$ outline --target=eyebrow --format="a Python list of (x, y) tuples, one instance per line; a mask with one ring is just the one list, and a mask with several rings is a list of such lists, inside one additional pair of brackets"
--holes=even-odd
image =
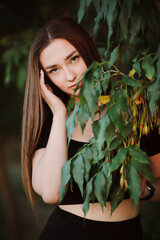
[[(64, 60), (66, 61), (71, 57), (78, 51), (76, 50), (72, 51), (68, 56), (66, 56)], [(54, 65), (50, 65), (45, 67), (45, 69), (48, 69), (53, 68), (59, 65), (56, 64)]]

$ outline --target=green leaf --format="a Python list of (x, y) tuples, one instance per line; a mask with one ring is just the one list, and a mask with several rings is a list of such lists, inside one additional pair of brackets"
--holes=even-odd
[(93, 1), (94, 0), (86, 0), (87, 8), (88, 8)]
[(102, 73), (103, 73), (103, 66), (101, 65), (97, 65), (97, 67), (98, 68), (94, 69), (94, 73), (93, 74), (96, 80), (100, 81)]
[(110, 67), (115, 63), (118, 58), (119, 52), (119, 45), (117, 45), (113, 50), (111, 53), (110, 57), (109, 62)]
[(144, 177), (150, 181), (154, 182), (154, 178), (153, 174), (148, 165), (149, 164), (146, 164), (139, 162), (135, 160), (134, 159), (133, 164), (137, 171), (143, 175)]
[(95, 138), (93, 138), (91, 139), (92, 145), (90, 147), (93, 154), (93, 155), (97, 155), (98, 153), (98, 151), (96, 143)]
[(128, 151), (127, 148), (120, 148), (117, 153), (117, 155), (113, 158), (112, 158), (110, 166), (110, 172), (112, 172), (119, 168), (120, 166), (124, 161), (126, 157)]
[(107, 20), (108, 26), (108, 47), (109, 49), (109, 44), (111, 36), (113, 32), (113, 24), (116, 18), (117, 12), (116, 10), (117, 2), (116, 0), (110, 0), (106, 1), (108, 6), (107, 13), (105, 16)]
[(160, 81), (160, 43), (159, 46), (155, 56), (155, 59), (153, 60), (157, 60), (157, 66), (156, 64), (157, 68), (157, 75), (156, 79)]
[(83, 191), (84, 175), (84, 166), (85, 168), (84, 164), (83, 159), (81, 154), (79, 154), (75, 160), (73, 162), (72, 171), (73, 177), (75, 181), (78, 185), (82, 196), (83, 196)]
[(97, 146), (96, 141), (91, 145), (90, 149), (91, 148), (93, 160), (92, 164), (96, 164), (105, 157), (105, 151), (103, 151), (99, 152)]
[(119, 131), (121, 132), (123, 124), (123, 120), (122, 116), (121, 111), (122, 110), (120, 105), (116, 103), (115, 102), (109, 110), (108, 108), (108, 112), (107, 110), (109, 116), (112, 121), (112, 122), (117, 130), (121, 130)]
[(118, 186), (114, 188), (110, 195), (111, 207), (111, 216), (116, 208), (117, 208), (124, 198), (124, 193), (125, 193), (124, 189), (122, 189)]
[(95, 61), (88, 69), (89, 70), (85, 73), (83, 81), (83, 95), (86, 101), (86, 103), (88, 107), (89, 111), (91, 115), (92, 120), (94, 119), (96, 111), (97, 111), (98, 106), (98, 100), (101, 92), (95, 91), (94, 84), (94, 70), (97, 64)]
[(83, 161), (84, 161), (85, 177), (86, 182), (90, 181), (89, 180), (90, 173), (92, 164), (93, 157), (92, 156), (92, 152), (89, 146), (85, 146), (83, 149), (82, 153)]
[(99, 12), (95, 18), (94, 20), (95, 22), (94, 31), (94, 35), (96, 35), (99, 28), (99, 22), (103, 19), (103, 15), (102, 11), (99, 11)]
[(132, 16), (130, 20), (130, 44), (132, 44), (134, 40), (134, 39), (138, 34), (141, 28), (142, 24), (142, 15), (139, 9), (139, 8), (135, 9), (134, 8), (134, 13), (133, 11)]
[(109, 192), (112, 181), (112, 178), (110, 174), (109, 176), (109, 165), (108, 163), (104, 163), (101, 171), (96, 175), (94, 183), (94, 193), (102, 208), (103, 210), (103, 206), (106, 206), (106, 202), (108, 197)]
[(93, 123), (92, 127), (93, 125), (93, 131), (95, 133), (96, 139), (97, 147), (99, 151), (101, 150), (103, 145), (105, 141), (107, 132), (106, 131), (107, 127), (109, 127), (110, 121), (110, 119), (107, 113), (97, 122), (99, 123), (99, 127), (97, 128), (94, 127), (95, 126)]
[(99, 138), (98, 137), (99, 131), (100, 131), (100, 127), (99, 120), (95, 120), (92, 124), (92, 128), (94, 135), (95, 139)]
[(117, 114), (122, 116), (121, 111), (125, 112), (124, 113), (129, 115), (127, 100), (127, 95), (125, 90), (123, 89), (116, 88), (117, 87), (115, 83), (115, 86), (116, 90), (115, 89), (114, 94), (111, 99), (109, 104), (108, 104), (109, 106), (108, 111), (110, 108), (114, 108), (112, 110), (113, 112), (116, 108), (116, 116)]
[(152, 57), (148, 55), (146, 56), (145, 56), (142, 62), (142, 67), (145, 73), (146, 77), (150, 80), (152, 80), (155, 75), (155, 69)]
[(67, 118), (66, 125), (68, 136), (68, 146), (70, 141), (70, 140), (74, 131), (76, 126), (75, 117), (79, 109), (79, 105), (77, 104), (76, 104), (74, 109), (72, 113), (68, 119)]
[(127, 85), (129, 86), (136, 87), (140, 87), (141, 85), (141, 84), (137, 82), (135, 78), (132, 78), (126, 75), (124, 75), (122, 79), (122, 82)]
[(124, 124), (123, 129), (123, 133), (121, 133), (121, 136), (124, 138), (128, 136), (129, 136), (130, 132), (131, 134), (133, 123), (132, 118), (130, 118), (128, 122)]
[(119, 90), (122, 84), (122, 81), (120, 80), (116, 80), (118, 81), (113, 81), (111, 86), (111, 90), (110, 94), (113, 95), (114, 98), (113, 92), (114, 94), (115, 92), (118, 88)]
[(142, 163), (149, 164), (150, 162), (150, 160), (147, 154), (145, 153), (147, 152), (142, 151), (138, 146), (134, 146), (132, 147), (128, 147), (129, 155), (135, 160)]
[(108, 162), (104, 162), (102, 168), (102, 170), (101, 170), (104, 174), (105, 178), (106, 176), (107, 183), (107, 187), (106, 192), (107, 190), (107, 195), (106, 193), (107, 197), (108, 197), (110, 190), (110, 189), (112, 182), (112, 175), (110, 174), (109, 167), (109, 163)]
[(106, 206), (107, 194), (106, 190), (107, 188), (107, 182), (105, 177), (103, 173), (101, 172), (99, 172), (95, 178), (94, 185), (94, 191), (95, 195), (101, 206), (103, 209), (103, 206)]
[(128, 108), (127, 99), (128, 97), (126, 91), (123, 89), (118, 89), (115, 93), (115, 95), (113, 99), (117, 101), (117, 108), (121, 109), (121, 115), (123, 111), (123, 115), (125, 112), (125, 114), (130, 116), (129, 110)]
[(95, 141), (91, 146), (90, 148), (91, 148), (93, 160), (94, 160), (94, 163), (98, 162), (98, 152), (99, 154), (96, 143)]
[(84, 202), (82, 206), (82, 209), (85, 215), (86, 215), (89, 209), (89, 205), (90, 201), (92, 198), (93, 184), (94, 177), (92, 177), (88, 183), (87, 181), (86, 190), (86, 194)]
[(86, 105), (85, 105), (83, 109), (83, 111), (81, 107), (79, 109), (77, 119), (81, 127), (82, 132), (82, 134), (88, 121), (90, 117), (90, 113), (89, 113), (87, 108)]
[(84, 16), (86, 9), (86, 0), (80, 0), (80, 7), (78, 11), (78, 22), (79, 24)]
[(61, 171), (61, 175), (62, 181), (61, 179), (61, 184), (59, 192), (59, 203), (62, 201), (66, 191), (66, 185), (69, 181), (71, 177), (70, 170), (71, 172), (71, 163), (72, 159), (68, 160), (62, 167)]
[(105, 93), (108, 88), (110, 80), (110, 72), (106, 72), (104, 75), (102, 83), (102, 87), (104, 91)]
[(98, 14), (100, 10), (100, 7), (101, 1), (97, 0), (93, 0), (93, 2), (95, 9), (97, 12)]
[(157, 72), (156, 81), (153, 82), (151, 86), (148, 87), (149, 99), (149, 108), (151, 112), (151, 116), (153, 120), (154, 111), (155, 113), (156, 106), (158, 102), (158, 100), (160, 97), (160, 44), (156, 54), (155, 59), (157, 59), (157, 65), (156, 63), (157, 68)]
[(75, 98), (74, 94), (73, 94), (69, 102), (68, 101), (67, 109), (69, 113), (74, 106), (75, 104)]
[(108, 10), (107, 6), (107, 2), (104, 0), (101, 1), (101, 7), (100, 5), (100, 1), (95, 0), (94, 3), (95, 8), (97, 12), (97, 15), (94, 20), (95, 22), (94, 30), (94, 34), (96, 35), (99, 28), (99, 25), (100, 21), (104, 19), (107, 14), (107, 10)]
[(97, 45), (97, 47), (98, 53), (99, 51), (100, 57), (102, 62), (106, 61), (105, 56), (106, 47), (102, 45), (98, 47)]
[(119, 132), (118, 137), (120, 136), (123, 138), (127, 137), (131, 132), (132, 128), (132, 118), (130, 118), (129, 122), (128, 120), (124, 120), (123, 116), (125, 113), (128, 117), (129, 113), (127, 102), (127, 95), (124, 89), (119, 89), (117, 91), (116, 89), (114, 96), (112, 97), (110, 102), (109, 105), (108, 111), (107, 111), (110, 118), (115, 126), (117, 132)]
[(108, 146), (109, 147), (111, 143), (115, 138), (116, 137), (115, 133), (115, 129), (114, 125), (110, 120), (110, 124), (106, 130), (105, 138)]
[(107, 147), (107, 151), (109, 151), (113, 150), (119, 146), (122, 142), (122, 138), (120, 136), (118, 139), (118, 137), (114, 139), (113, 140), (110, 145), (108, 149)]
[(137, 171), (133, 165), (133, 164), (129, 163), (131, 164), (128, 163), (127, 170), (127, 177), (128, 189), (130, 194), (130, 198), (131, 198), (133, 202), (134, 208), (136, 207), (139, 200), (139, 197), (141, 193), (141, 179), (138, 173), (137, 172)]
[[(78, 98), (79, 96), (80, 106), (81, 109), (83, 114), (83, 112), (84, 108), (86, 104), (86, 102), (83, 92), (83, 84), (80, 91)], [(83, 80), (84, 82), (84, 79)]]
[(140, 62), (137, 62), (133, 63), (132, 67), (133, 65), (133, 67), (136, 71), (139, 76), (141, 75), (141, 69)]
[(125, 3), (123, 2), (120, 10), (119, 17), (119, 23), (123, 34), (125, 39), (127, 39), (128, 27), (128, 19), (129, 21), (128, 17), (128, 13)]
[(154, 113), (156, 109), (157, 103), (158, 105), (158, 101), (160, 98), (160, 77), (159, 79), (157, 78), (155, 82), (151, 84), (148, 88), (149, 100), (149, 108), (151, 113), (151, 117), (153, 121), (153, 119)]

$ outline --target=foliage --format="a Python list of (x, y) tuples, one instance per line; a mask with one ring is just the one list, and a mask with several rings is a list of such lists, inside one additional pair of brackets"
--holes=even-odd
[[(125, 0), (91, 0), (87, 1), (85, 0), (81, 0), (78, 15), (78, 21), (81, 22), (84, 17), (86, 12), (88, 13), (90, 9), (94, 8), (95, 12), (94, 23), (94, 32), (97, 37), (100, 33), (104, 33), (104, 39), (106, 47), (103, 52), (102, 57), (114, 64), (114, 55), (117, 50), (118, 54), (118, 59), (117, 63), (122, 70), (126, 73), (130, 71), (132, 64), (133, 59), (135, 58), (136, 64), (135, 68), (137, 69), (139, 65), (136, 60), (136, 56), (138, 56), (141, 50), (143, 55), (146, 55), (148, 50), (151, 53), (155, 53), (158, 61), (154, 63), (157, 64), (157, 69), (160, 69), (160, 47), (159, 43), (160, 35), (160, 29), (159, 25), (160, 19), (160, 5), (159, 1), (155, 0), (133, 0), (129, 1)], [(150, 99), (150, 108), (153, 108), (152, 112), (154, 112), (156, 105), (160, 95), (160, 79), (159, 70), (158, 70), (156, 79), (153, 85), (148, 88)], [(151, 79), (154, 74), (154, 69), (152, 60), (149, 56), (144, 59), (143, 63), (146, 67), (147, 74), (151, 74)], [(148, 63), (148, 67), (144, 62)], [(139, 76), (141, 74), (138, 70)]]
[[(94, 62), (83, 75), (83, 84), (79, 95), (80, 103), (76, 104), (72, 113), (67, 121), (68, 140), (70, 140), (75, 129), (75, 115), (83, 131), (89, 118), (92, 118), (92, 129), (95, 136), (65, 164), (62, 169), (62, 184), (60, 190), (60, 197), (59, 202), (63, 199), (65, 192), (65, 185), (70, 181), (75, 181), (78, 185), (84, 200), (83, 207), (84, 214), (87, 214), (89, 207), (89, 203), (97, 199), (102, 207), (106, 206), (106, 202), (109, 196), (111, 203), (111, 215), (118, 206), (128, 191), (135, 207), (137, 205), (141, 191), (141, 175), (150, 181), (154, 181), (152, 174), (148, 167), (150, 160), (146, 153), (141, 150), (139, 146), (142, 135), (144, 134), (148, 135), (152, 128), (157, 127), (160, 129), (160, 115), (158, 103), (160, 96), (160, 47), (155, 39), (148, 46), (144, 39), (145, 34), (149, 34), (148, 39), (155, 38), (160, 33), (157, 33), (158, 25), (156, 20), (159, 19), (158, 13), (160, 9), (157, 1), (147, 1), (142, 11), (143, 1), (137, 0), (138, 1), (103, 0), (99, 1), (95, 0), (81, 0), (78, 16), (80, 22), (84, 16), (86, 11), (91, 7), (96, 9), (94, 33), (98, 35), (98, 29), (103, 30), (105, 26), (107, 29), (107, 38), (104, 61), (100, 63)], [(128, 47), (134, 49), (130, 62), (125, 69), (123, 65), (123, 51)], [(72, 109), (74, 105), (74, 95), (68, 106), (68, 110)], [(144, 18), (146, 11), (152, 11), (152, 17)], [(104, 115), (101, 115), (102, 110), (105, 103), (107, 103), (107, 109)], [(100, 120), (94, 120), (98, 109), (99, 111)], [(127, 72), (127, 73), (120, 71), (119, 66)], [(106, 95), (110, 89), (110, 96)], [(154, 31), (154, 36), (151, 35)]]
[[(112, 66), (106, 62), (102, 63), (94, 62), (83, 76), (83, 84), (80, 93), (80, 103), (76, 104), (74, 109), (67, 121), (67, 127), (69, 142), (75, 129), (75, 117), (77, 113), (77, 118), (82, 130), (83, 131), (90, 116), (92, 119), (92, 128), (94, 136), (89, 143), (84, 145), (85, 146), (62, 167), (62, 183), (60, 191), (60, 202), (65, 194), (65, 185), (70, 181), (74, 180), (78, 185), (84, 199), (83, 210), (86, 215), (89, 207), (89, 202), (97, 198), (103, 208), (111, 191), (112, 213), (123, 199), (125, 192), (129, 191), (130, 197), (133, 201), (135, 207), (137, 205), (141, 191), (141, 181), (140, 174), (149, 180), (153, 180), (152, 174), (149, 169), (148, 165), (150, 161), (146, 153), (139, 148), (140, 139), (142, 134), (147, 134), (153, 126), (160, 126), (160, 122), (155, 121), (155, 118), (159, 117), (159, 112), (158, 108), (154, 113), (154, 121), (151, 120), (149, 107), (146, 95), (146, 88), (150, 84), (151, 80), (146, 77), (141, 79), (136, 80), (133, 75), (136, 75), (136, 70), (134, 69), (126, 76), (113, 65)], [(102, 108), (101, 102), (105, 103), (109, 101), (106, 113), (97, 120), (94, 119), (98, 108)], [(107, 96), (101, 96), (102, 92), (106, 91), (106, 85), (111, 83), (110, 101)], [(143, 69), (145, 56), (141, 62), (143, 63), (140, 68), (141, 72), (145, 72)], [(119, 76), (119, 80), (115, 81), (112, 75)], [(70, 103), (70, 109), (74, 104), (73, 97)], [(136, 64), (134, 60), (133, 65)]]
[(29, 51), (29, 47), (35, 33), (35, 29), (27, 30), (29, 29), (25, 30), (20, 34), (12, 34), (8, 36), (5, 36), (1, 39), (0, 44), (2, 48), (3, 46), (3, 52), (1, 58), (0, 64), (4, 66), (5, 66), (4, 79), (5, 86), (6, 85), (10, 84), (14, 81), (17, 86), (20, 90), (22, 90), (25, 84), (26, 73), (28, 52)]

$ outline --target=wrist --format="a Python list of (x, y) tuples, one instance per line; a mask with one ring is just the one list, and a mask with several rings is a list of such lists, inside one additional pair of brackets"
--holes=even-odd
[(155, 192), (155, 188), (154, 187), (151, 183), (152, 182), (146, 181), (146, 189), (148, 193), (145, 197), (140, 198), (140, 200), (148, 200), (152, 198)]
[(54, 117), (60, 117), (58, 116), (63, 117), (65, 117), (66, 119), (67, 115), (67, 109), (63, 108), (65, 109), (61, 108), (59, 108), (59, 109), (52, 111)]
[(56, 119), (60, 121), (63, 120), (61, 121), (65, 120), (66, 122), (67, 118), (67, 114), (64, 112), (57, 112), (53, 114), (54, 122)]

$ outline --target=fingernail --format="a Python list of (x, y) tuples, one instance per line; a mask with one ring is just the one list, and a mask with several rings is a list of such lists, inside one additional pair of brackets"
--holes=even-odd
[(41, 68), (40, 72), (40, 76), (43, 72), (43, 71)]

